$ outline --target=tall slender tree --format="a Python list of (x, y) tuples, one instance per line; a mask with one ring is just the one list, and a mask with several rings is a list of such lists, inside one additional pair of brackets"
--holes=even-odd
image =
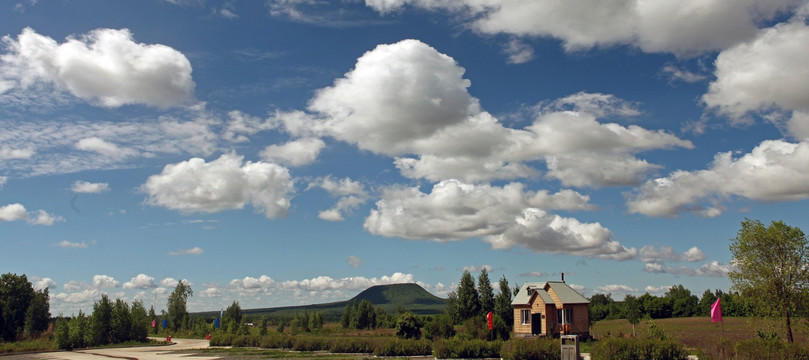
[(188, 297), (193, 296), (193, 292), (189, 284), (185, 281), (181, 279), (178, 283), (173, 292), (169, 295), (167, 304), (169, 325), (172, 330), (175, 331), (186, 328), (188, 327), (189, 317), (187, 309), (187, 303)]
[(475, 287), (475, 282), (471, 274), (468, 270), (464, 270), (457, 289), (457, 307), (458, 315), (461, 321), (465, 321), (465, 320), (479, 315), (481, 311), (480, 298), (477, 290)]
[(499, 281), (499, 292), (495, 298), (495, 314), (502, 318), (509, 330), (513, 327), (513, 319), (514, 315), (511, 303), (512, 299), (511, 292), (508, 281), (504, 275)]
[(488, 275), (488, 272), (484, 267), (478, 277), (478, 288), (480, 305), (481, 315), (484, 316), (489, 312), (493, 312), (495, 308), (494, 294), (492, 285)]

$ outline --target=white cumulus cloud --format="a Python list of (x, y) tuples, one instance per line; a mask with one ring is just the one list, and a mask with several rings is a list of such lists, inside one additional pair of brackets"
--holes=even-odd
[(637, 249), (624, 247), (612, 239), (610, 231), (597, 223), (582, 223), (575, 219), (551, 214), (537, 207), (547, 200), (547, 194), (537, 197), (535, 193), (524, 191), (522, 184), (512, 183), (502, 187), (466, 184), (456, 180), (447, 180), (435, 185), (429, 194), (422, 193), (418, 188), (391, 187), (384, 190), (382, 199), (377, 202), (376, 207), (366, 219), (364, 226), (367, 231), (379, 235), (412, 239), (430, 239), (438, 241), (454, 241), (478, 237), (491, 244), (493, 248), (504, 249), (520, 246), (539, 252), (559, 253), (624, 260), (637, 256)]
[(149, 276), (141, 273), (134, 277), (129, 281), (124, 283), (123, 286), (124, 289), (147, 289), (156, 287), (154, 277)]
[(781, 140), (768, 140), (762, 142), (749, 153), (735, 158), (731, 152), (717, 154), (708, 169), (691, 171), (678, 170), (665, 177), (649, 180), (635, 192), (627, 195), (627, 207), (630, 212), (653, 216), (671, 217), (686, 211), (709, 217), (719, 215), (725, 201), (732, 196), (767, 202), (778, 201), (799, 200), (809, 198), (809, 142), (792, 143)]
[(292, 141), (279, 145), (270, 145), (260, 152), (261, 158), (266, 161), (294, 167), (306, 165), (314, 162), (321, 151), (326, 146), (323, 140), (315, 138), (305, 138)]
[(31, 215), (22, 204), (15, 203), (0, 207), (0, 221), (10, 222), (15, 221), (22, 220), (34, 225), (40, 225), (49, 226), (54, 224), (55, 222), (64, 221), (63, 217), (50, 214), (43, 210), (37, 210)]
[(99, 289), (116, 288), (120, 286), (120, 283), (112, 277), (107, 275), (94, 275), (93, 280), (93, 288)]
[(190, 62), (182, 53), (165, 45), (136, 43), (129, 29), (97, 29), (77, 37), (70, 36), (61, 44), (49, 37), (39, 34), (31, 28), (25, 28), (15, 39), (10, 36), (2, 37), (8, 51), (0, 56), (0, 76), (16, 88), (27, 88), (37, 83), (51, 84), (57, 88), (66, 90), (75, 96), (104, 107), (117, 107), (129, 104), (142, 104), (164, 108), (182, 104), (192, 100), (195, 85), (192, 79)]
[(290, 197), (295, 188), (288, 169), (276, 164), (261, 162), (243, 162), (243, 157), (232, 154), (223, 154), (218, 159), (208, 162), (200, 158), (194, 158), (179, 163), (166, 165), (160, 174), (150, 176), (140, 188), (148, 194), (147, 203), (154, 206), (160, 206), (186, 213), (201, 212), (210, 213), (241, 208), (250, 203), (256, 210), (264, 213), (267, 218), (278, 218), (286, 215), (290, 205)]
[(78, 193), (101, 193), (109, 191), (109, 183), (93, 183), (85, 181), (77, 181), (71, 186), (71, 191)]

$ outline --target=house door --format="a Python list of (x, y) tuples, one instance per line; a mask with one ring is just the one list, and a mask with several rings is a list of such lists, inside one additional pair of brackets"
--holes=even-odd
[(542, 335), (542, 328), (541, 323), (542, 319), (541, 318), (541, 314), (532, 314), (531, 317), (531, 331), (532, 335)]

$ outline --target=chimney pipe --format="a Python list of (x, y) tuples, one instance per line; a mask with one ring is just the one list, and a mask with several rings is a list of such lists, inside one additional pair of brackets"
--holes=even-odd
[(564, 278), (564, 274), (562, 271), (561, 276), (561, 280), (564, 284), (565, 281)]

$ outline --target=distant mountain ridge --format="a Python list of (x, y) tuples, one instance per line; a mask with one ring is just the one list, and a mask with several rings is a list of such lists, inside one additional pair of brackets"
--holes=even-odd
[[(432, 315), (444, 312), (446, 307), (446, 300), (433, 295), (419, 285), (412, 283), (405, 283), (401, 284), (381, 285), (373, 286), (361, 292), (349, 300), (344, 301), (319, 304), (249, 309), (242, 309), (242, 313), (249, 316), (288, 317), (305, 310), (310, 312), (317, 311), (321, 313), (326, 321), (335, 321), (340, 318), (347, 304), (356, 303), (366, 300), (372, 303), (374, 307), (383, 309), (389, 313), (394, 313), (400, 307), (419, 315)], [(212, 317), (220, 315), (218, 311), (193, 313), (192, 315), (197, 316)]]

